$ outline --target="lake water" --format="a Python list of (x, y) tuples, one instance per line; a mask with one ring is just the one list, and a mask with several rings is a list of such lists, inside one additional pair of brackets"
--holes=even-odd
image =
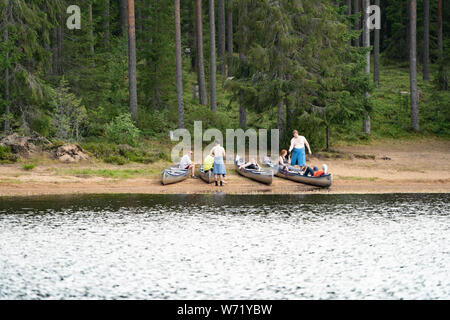
[(55, 197), (0, 199), (0, 299), (348, 299), (450, 299), (450, 194), (376, 195), (242, 196), (217, 194), (213, 195), (142, 195)]

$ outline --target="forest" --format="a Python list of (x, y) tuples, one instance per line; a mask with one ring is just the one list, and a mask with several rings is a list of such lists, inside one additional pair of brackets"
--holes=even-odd
[[(357, 143), (386, 138), (411, 138), (425, 136), (450, 137), (449, 48), (450, 10), (448, 1), (432, 0), (197, 0), (1, 0), (0, 101), (1, 134), (39, 135), (53, 142), (75, 141), (96, 156), (112, 163), (122, 164), (128, 161), (149, 162), (167, 157), (170, 146), (169, 131), (178, 128), (192, 130), (194, 121), (201, 120), (204, 128), (280, 129), (282, 145), (286, 145), (293, 129), (297, 129), (308, 138), (314, 150), (328, 150), (338, 143)], [(71, 5), (80, 6), (81, 29), (69, 29), (67, 21), (73, 13), (66, 9)], [(371, 29), (365, 22), (372, 13), (366, 9), (374, 4), (380, 7), (380, 28)]]

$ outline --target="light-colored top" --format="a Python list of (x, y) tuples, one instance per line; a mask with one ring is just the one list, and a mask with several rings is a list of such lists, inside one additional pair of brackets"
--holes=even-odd
[(215, 158), (216, 157), (220, 157), (225, 158), (225, 149), (221, 146), (220, 145), (213, 147), (213, 149), (211, 150), (211, 154), (213, 154)]
[(187, 154), (185, 155), (184, 155), (180, 161), (180, 169), (187, 169), (192, 163), (190, 156)]
[(290, 153), (294, 148), (300, 149), (305, 147), (306, 146), (311, 153), (309, 145), (305, 137), (303, 136), (298, 136), (296, 139), (295, 137), (291, 139), (291, 144), (289, 150)]
[(203, 166), (203, 170), (206, 171), (207, 171), (213, 168), (214, 160), (214, 158), (210, 155), (209, 155), (204, 159)]

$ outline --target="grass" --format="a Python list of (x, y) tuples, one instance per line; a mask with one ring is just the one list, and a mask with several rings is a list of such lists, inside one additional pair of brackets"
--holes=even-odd
[(90, 177), (95, 176), (114, 179), (126, 179), (145, 176), (148, 177), (153, 177), (159, 174), (162, 170), (158, 167), (151, 167), (153, 168), (123, 169), (99, 169), (83, 168), (79, 169), (75, 168), (65, 169), (59, 170), (57, 173), (61, 175), (71, 175), (85, 177)]
[(23, 183), (23, 182), (17, 179), (0, 179), (0, 184), (19, 184)]
[[(409, 98), (410, 84), (408, 67), (404, 65), (386, 64), (381, 66), (380, 87), (374, 89), (371, 95), (372, 106), (371, 121), (371, 137), (361, 134), (362, 121), (358, 120), (348, 125), (340, 127), (338, 126), (332, 129), (332, 146), (370, 144), (373, 139), (378, 140), (387, 138), (405, 140), (436, 136), (450, 138), (450, 102), (450, 91), (437, 91), (432, 82), (423, 81), (420, 69), (417, 76), (419, 95), (419, 116), (421, 132), (415, 133), (410, 130), (410, 111)], [(432, 77), (435, 76), (436, 65), (432, 65)]]
[(35, 164), (24, 164), (23, 167), (24, 170), (27, 171), (33, 170), (36, 166)]

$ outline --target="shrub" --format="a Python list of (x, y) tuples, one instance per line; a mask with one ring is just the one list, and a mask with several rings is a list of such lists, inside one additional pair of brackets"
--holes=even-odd
[(12, 153), (11, 154), (11, 150), (9, 146), (0, 146), (0, 163), (12, 163), (17, 162), (18, 158), (18, 156)]
[(29, 171), (35, 168), (35, 164), (24, 164), (23, 167), (24, 170)]
[(106, 131), (106, 135), (108, 139), (112, 142), (120, 144), (127, 144), (131, 146), (136, 146), (138, 143), (138, 139), (140, 134), (140, 130), (135, 126), (129, 114), (123, 114), (118, 116), (107, 126)]
[(124, 158), (120, 156), (116, 155), (114, 155), (104, 158), (104, 162), (113, 164), (122, 165), (126, 164), (128, 162), (127, 159)]

